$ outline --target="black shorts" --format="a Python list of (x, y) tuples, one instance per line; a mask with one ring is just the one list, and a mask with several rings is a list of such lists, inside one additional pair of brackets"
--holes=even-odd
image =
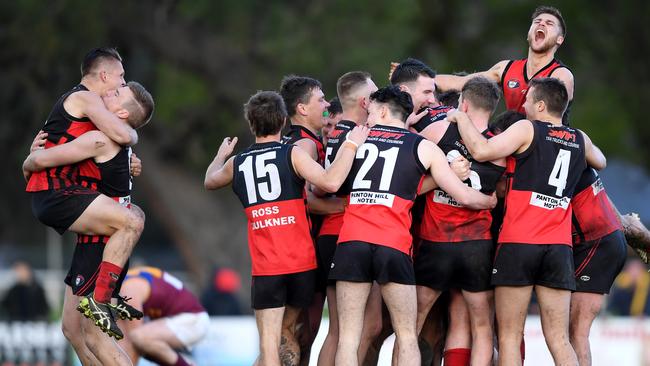
[(604, 294), (608, 293), (616, 277), (621, 271), (625, 263), (627, 252), (625, 237), (621, 230), (617, 230), (597, 240), (582, 243), (574, 245), (573, 250), (573, 255), (575, 270), (576, 292), (584, 292)]
[(533, 244), (501, 243), (497, 245), (491, 280), (493, 286), (516, 286), (539, 285), (558, 289), (575, 290), (575, 283), (572, 248), (568, 245), (554, 244)]
[(329, 279), (337, 281), (366, 282), (371, 282), (375, 281), (382, 285), (390, 282), (411, 285), (415, 285), (415, 278), (412, 260), (408, 255), (398, 250), (388, 247), (360, 241), (351, 241), (338, 244), (336, 249)]
[[(93, 292), (95, 287), (95, 282), (99, 273), (99, 268), (102, 260), (105, 244), (97, 243), (99, 244), (77, 244), (74, 251), (70, 268), (64, 280), (65, 284), (69, 285), (72, 289), (73, 294), (77, 296), (85, 296)], [(118, 295), (123, 281), (128, 271), (129, 264), (128, 260), (121, 273), (112, 296), (115, 297)]]
[(329, 281), (329, 274), (335, 251), (336, 251), (338, 236), (336, 235), (325, 235), (317, 237), (316, 248), (316, 255), (318, 264), (317, 275), (316, 292), (325, 292), (326, 287), (335, 285), (334, 281)]
[(87, 208), (101, 193), (81, 186), (72, 186), (64, 189), (33, 192), (31, 193), (32, 199), (32, 211), (36, 218), (44, 224), (53, 228), (60, 234), (63, 234), (83, 213)]
[(299, 308), (306, 307), (312, 303), (314, 294), (314, 287), (316, 279), (316, 270), (310, 270), (308, 271), (288, 274), (265, 276), (253, 276), (251, 288), (252, 307), (257, 310), (282, 307), (287, 305)]
[(489, 239), (450, 243), (442, 243), (426, 241), (422, 241), (417, 255), (414, 260), (416, 284), (438, 290), (443, 291), (455, 288), (473, 292), (487, 291), (491, 289), (491, 278), (494, 250), (493, 240)]

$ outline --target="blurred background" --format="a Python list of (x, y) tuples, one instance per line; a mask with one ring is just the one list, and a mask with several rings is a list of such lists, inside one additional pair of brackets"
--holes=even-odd
[[(542, 3), (527, 1), (470, 0), (278, 1), (146, 0), (136, 1), (58, 0), (49, 1), (19, 0), (0, 2), (0, 106), (0, 152), (7, 170), (0, 183), (3, 203), (0, 207), (0, 296), (8, 290), (15, 278), (12, 266), (19, 260), (29, 263), (45, 289), (50, 321), (60, 318), (63, 278), (71, 257), (75, 238), (51, 232), (33, 218), (20, 167), (31, 143), (58, 97), (80, 81), (80, 60), (89, 49), (100, 46), (115, 46), (123, 57), (127, 80), (139, 81), (152, 92), (157, 104), (153, 122), (140, 131), (140, 143), (133, 149), (143, 162), (143, 174), (134, 181), (133, 201), (141, 206), (147, 215), (146, 228), (134, 253), (135, 260), (163, 268), (181, 277), (198, 296), (215, 286), (216, 268), (230, 268), (241, 277), (241, 285), (230, 289), (241, 302), (243, 311), (249, 313), (250, 266), (246, 240), (245, 217), (234, 195), (228, 189), (216, 193), (203, 190), (203, 175), (224, 136), (240, 136), (240, 150), (252, 141), (242, 113), (242, 104), (257, 90), (277, 89), (284, 74), (310, 75), (322, 81), (327, 99), (336, 95), (335, 80), (349, 70), (369, 70), (378, 85), (386, 85), (389, 63), (411, 56), (422, 59), (440, 73), (483, 71), (500, 60), (526, 57), (526, 35), (533, 9)], [(576, 82), (571, 124), (585, 130), (609, 158), (609, 166), (602, 174), (606, 188), (621, 212), (637, 211), (648, 226), (650, 215), (650, 128), (646, 109), (650, 100), (650, 2), (637, 0), (609, 3), (582, 0), (570, 2), (547, 1), (561, 10), (567, 24), (567, 38), (556, 56), (572, 69)]]

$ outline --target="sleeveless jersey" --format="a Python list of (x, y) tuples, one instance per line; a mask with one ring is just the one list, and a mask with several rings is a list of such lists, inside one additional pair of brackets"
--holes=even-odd
[(576, 193), (571, 203), (573, 211), (573, 240), (574, 244), (599, 239), (617, 230), (621, 230), (622, 227), (617, 215), (608, 198), (602, 182), (596, 171), (590, 167), (584, 170), (575, 189)]
[[(83, 186), (92, 187), (101, 193), (113, 199), (125, 207), (130, 208), (131, 202), (130, 195), (132, 188), (132, 178), (130, 174), (130, 169), (131, 147), (122, 147), (118, 153), (111, 159), (102, 163), (98, 163), (91, 160), (93, 164), (86, 164), (80, 168), (79, 182)], [(77, 235), (77, 243), (106, 243), (109, 237), (97, 235), (92, 236), (88, 235)]]
[(206, 311), (199, 301), (183, 284), (179, 279), (168, 273), (157, 268), (151, 267), (139, 267), (128, 272), (125, 281), (130, 278), (139, 277), (147, 280), (150, 286), (150, 293), (143, 305), (143, 313), (151, 319), (155, 319), (163, 317), (168, 317), (183, 313), (198, 313)]
[[(89, 90), (84, 86), (80, 84), (61, 96), (54, 106), (47, 119), (43, 128), (44, 132), (48, 133), (47, 140), (45, 144), (45, 148), (49, 148), (53, 146), (60, 145), (73, 140), (77, 137), (86, 132), (97, 129), (93, 123), (87, 118), (79, 118), (72, 116), (66, 112), (63, 105), (68, 96), (76, 92)], [(32, 174), (27, 184), (26, 191), (33, 192), (48, 190), (56, 190), (72, 186), (76, 184), (80, 165), (89, 163), (87, 160), (79, 163), (51, 168), (47, 168), (41, 171)]]
[(306, 138), (310, 139), (316, 144), (317, 150), (318, 163), (322, 165), (324, 164), (325, 156), (324, 145), (322, 139), (303, 126), (291, 124), (287, 132), (282, 138), (282, 144), (294, 144), (300, 140)]
[[(345, 141), (347, 134), (356, 126), (355, 122), (347, 120), (340, 120), (337, 124), (328, 134), (328, 140), (325, 152), (325, 160), (324, 164), (325, 168), (329, 167), (333, 162), (340, 148)], [(343, 224), (343, 213), (332, 214), (327, 215), (323, 218), (323, 222), (319, 232), (319, 236), (326, 235), (338, 235)], [(339, 189), (336, 193), (337, 196), (347, 196), (343, 189)]]
[(507, 169), (508, 177), (504, 220), (498, 243), (555, 244), (571, 245), (571, 209), (570, 202), (580, 176), (586, 167), (584, 139), (580, 131), (566, 126), (558, 126), (545, 122), (533, 121), (534, 137), (528, 149), (520, 154), (513, 155), (507, 159)]
[[(462, 206), (443, 190), (438, 188), (426, 194), (426, 201), (425, 212), (420, 229), (419, 236), (423, 239), (435, 242), (455, 242), (487, 239), (491, 239), (490, 229), (492, 218), (490, 210), (474, 210)], [(465, 183), (485, 194), (490, 194), (495, 191), (497, 182), (503, 174), (505, 168), (489, 162), (477, 162), (472, 158), (463, 142), (456, 123), (451, 123), (438, 143), (438, 145), (447, 156), (448, 161), (452, 161), (459, 156), (463, 156), (471, 162), (470, 178)], [(486, 130), (482, 134), (489, 139), (493, 135)]]
[(297, 175), (293, 168), (291, 158), (292, 145), (287, 145), (276, 142), (254, 144), (234, 158), (234, 168), (233, 189), (244, 207), (248, 220), (248, 237), (252, 266), (252, 274), (256, 276), (285, 274), (301, 272), (316, 268), (316, 259), (313, 241), (310, 235), (310, 223), (307, 215), (305, 187), (305, 181)]
[(371, 130), (365, 143), (359, 147), (347, 183), (350, 190), (349, 204), (346, 208), (338, 242), (361, 241), (393, 248), (412, 256), (412, 238), (410, 233), (411, 219), (411, 210), (426, 171), (417, 154), (417, 148), (424, 138), (403, 128), (379, 125), (375, 125)]
[(445, 119), (448, 111), (454, 109), (454, 107), (448, 106), (436, 106), (438, 107), (428, 108), (429, 112), (422, 117), (419, 121), (411, 126), (414, 129), (419, 133), (423, 131), (427, 127), (433, 123), (441, 120)]
[(507, 110), (514, 110), (525, 115), (525, 111), (523, 107), (528, 89), (528, 85), (531, 79), (538, 78), (550, 77), (555, 70), (562, 67), (567, 68), (559, 61), (554, 59), (535, 74), (530, 79), (526, 73), (527, 58), (518, 60), (510, 60), (503, 72), (501, 82), (505, 102)]

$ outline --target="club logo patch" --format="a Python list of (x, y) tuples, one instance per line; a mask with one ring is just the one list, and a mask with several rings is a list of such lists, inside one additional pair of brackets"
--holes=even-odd
[(492, 273), (492, 274), (496, 274), (498, 272), (496, 268), (493, 268)]
[(507, 86), (512, 89), (517, 88), (521, 85), (519, 83), (518, 81), (513, 79), (508, 81)]
[(84, 284), (85, 280), (85, 278), (81, 275), (77, 275), (75, 279), (75, 286), (78, 287)]

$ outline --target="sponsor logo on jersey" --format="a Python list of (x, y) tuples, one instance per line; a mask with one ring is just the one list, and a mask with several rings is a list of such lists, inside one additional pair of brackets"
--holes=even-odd
[(443, 204), (456, 207), (462, 207), (462, 205), (461, 205), (448, 194), (445, 192), (441, 190), (435, 190), (434, 193), (433, 201), (437, 203)]
[(594, 196), (599, 195), (597, 194), (604, 190), (604, 187), (602, 182), (600, 178), (599, 178), (591, 185), (593, 192)]
[(590, 276), (584, 275), (580, 277), (580, 280), (586, 282), (590, 280)]
[(382, 139), (400, 139), (406, 134), (396, 132), (388, 131), (377, 129), (372, 129), (369, 134), (369, 138), (372, 137)]
[(532, 192), (530, 200), (530, 205), (550, 210), (554, 209), (559, 208), (566, 210), (569, 206), (570, 198), (566, 197), (558, 198), (550, 196), (535, 192)]
[(392, 207), (394, 201), (395, 195), (388, 193), (384, 193), (364, 191), (359, 191), (355, 192), (350, 192), (350, 204), (352, 205), (356, 204), (373, 205), (382, 205), (388, 207)]
[(565, 140), (566, 141), (570, 141), (575, 142), (576, 140), (576, 134), (570, 131), (566, 130), (556, 130), (552, 129), (550, 130), (549, 131), (548, 136), (556, 138)]
[(517, 88), (520, 86), (518, 80), (513, 79), (508, 81), (507, 86), (512, 89)]

